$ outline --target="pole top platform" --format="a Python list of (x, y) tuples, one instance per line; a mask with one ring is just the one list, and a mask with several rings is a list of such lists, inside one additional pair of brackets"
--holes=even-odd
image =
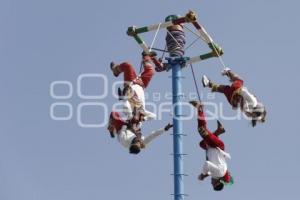
[(186, 65), (186, 62), (191, 58), (187, 57), (168, 57), (164, 58), (168, 61), (167, 70), (168, 72), (172, 67), (172, 65), (180, 64), (182, 68)]

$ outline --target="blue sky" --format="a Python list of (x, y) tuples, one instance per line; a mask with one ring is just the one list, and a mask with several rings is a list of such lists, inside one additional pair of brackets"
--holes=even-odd
[[(88, 100), (79, 98), (77, 94), (77, 80), (80, 75), (90, 73), (107, 75), (109, 87), (118, 79), (112, 76), (108, 66), (110, 61), (120, 62), (127, 60), (139, 67), (141, 49), (126, 33), (127, 27), (133, 25), (142, 26), (162, 22), (167, 15), (176, 13), (184, 15), (190, 8), (197, 12), (201, 22), (216, 42), (222, 46), (225, 53), (223, 57), (225, 63), (244, 78), (248, 88), (255, 93), (268, 109), (268, 118), (265, 124), (252, 128), (247, 120), (222, 120), (227, 131), (222, 137), (232, 158), (228, 165), (235, 178), (235, 184), (220, 193), (213, 192), (209, 181), (199, 182), (197, 176), (204, 160), (204, 153), (198, 146), (199, 138), (196, 127), (196, 119), (184, 121), (184, 132), (189, 136), (184, 139), (184, 150), (188, 155), (185, 159), (184, 169), (189, 176), (185, 178), (185, 191), (189, 195), (188, 199), (284, 199), (298, 199), (297, 186), (300, 177), (298, 171), (300, 160), (299, 156), (298, 105), (300, 99), (298, 78), (299, 70), (299, 26), (298, 1), (267, 0), (239, 1), (235, 0), (219, 1), (214, 0), (164, 1), (139, 1), (51, 0), (1, 0), (0, 5), (0, 95), (0, 200), (60, 200), (133, 199), (168, 199), (173, 191), (172, 178), (172, 137), (168, 134), (162, 136), (138, 156), (129, 155), (116, 141), (111, 139), (105, 128), (81, 128), (77, 122), (78, 113), (76, 108), (83, 103), (90, 102), (107, 105), (109, 111), (117, 99), (113, 98), (112, 91), (108, 89), (108, 96), (99, 100)], [(221, 83), (228, 83), (220, 74), (221, 64), (216, 58), (195, 65), (198, 82), (203, 74)], [(164, 93), (170, 91), (171, 83), (168, 73), (159, 73), (154, 78), (147, 90), (150, 97), (148, 101), (158, 104), (167, 100), (156, 102), (152, 98), (154, 93)], [(74, 90), (72, 97), (66, 100), (53, 99), (50, 95), (50, 83), (61, 80), (71, 82)], [(74, 111), (71, 119), (66, 121), (56, 121), (51, 119), (49, 112), (50, 106), (56, 102), (70, 103)], [(96, 107), (86, 109), (82, 117), (87, 124), (105, 120), (104, 111)], [(96, 79), (91, 79), (82, 86), (85, 94), (97, 94), (104, 90), (103, 83)], [(145, 123), (143, 131), (146, 134), (152, 130), (163, 126), (172, 118), (165, 112), (162, 119)], [(195, 92), (190, 70), (186, 69), (182, 73), (187, 77), (183, 84), (184, 92)], [(199, 42), (186, 55), (197, 55), (208, 48)], [(164, 32), (160, 32), (155, 46), (162, 48), (164, 44)], [(153, 39), (154, 33), (150, 33), (143, 36), (149, 43)], [(224, 113), (231, 115), (235, 114), (226, 103)], [(224, 102), (225, 98), (219, 95), (212, 101), (217, 103)], [(65, 94), (66, 88), (62, 87), (57, 90), (57, 94)], [(215, 128), (215, 121), (209, 121), (209, 127)], [(208, 91), (200, 87), (201, 92), (207, 97)], [(63, 110), (57, 110), (58, 114), (64, 115)]]

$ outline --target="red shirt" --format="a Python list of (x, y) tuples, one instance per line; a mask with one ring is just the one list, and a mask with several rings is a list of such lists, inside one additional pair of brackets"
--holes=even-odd
[(238, 79), (234, 81), (231, 86), (226, 86), (225, 91), (224, 89), (224, 93), (228, 101), (233, 107), (237, 107), (236, 102), (233, 101), (233, 97), (236, 95), (240, 88), (242, 88), (243, 84), (243, 80), (239, 79)]

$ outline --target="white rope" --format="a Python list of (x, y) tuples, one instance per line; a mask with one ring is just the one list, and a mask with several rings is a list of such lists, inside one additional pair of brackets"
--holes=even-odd
[[(154, 44), (156, 40), (156, 38), (160, 29), (161, 23), (159, 23), (159, 25), (156, 31), (155, 35), (153, 39), (150, 47), (149, 50), (151, 53), (151, 48), (152, 50)], [(143, 61), (141, 61), (139, 74), (138, 77), (140, 77), (142, 73)]]
[[(214, 50), (217, 54), (219, 60), (224, 69), (226, 68), (226, 66), (222, 58), (215, 47), (215, 46), (212, 45)], [(189, 27), (184, 26), (185, 28), (198, 37), (202, 40), (207, 43), (207, 42), (201, 35), (201, 34), (195, 32), (188, 28)]]
[(149, 51), (151, 51), (151, 49), (152, 49), (155, 42), (157, 36), (160, 29), (161, 23), (159, 23), (159, 25), (157, 29), (153, 40), (150, 47)]
[(179, 47), (180, 45), (176, 39), (167, 28), (168, 35), (169, 34), (172, 38), (175, 42), (176, 42)]
[[(214, 50), (217, 54), (217, 56), (220, 62), (224, 69), (226, 68), (226, 66), (222, 58), (218, 52), (214, 45), (212, 45), (212, 46)], [(195, 32), (188, 28), (189, 27), (184, 26), (184, 28), (185, 28), (190, 31), (190, 32), (194, 34), (199, 38), (205, 42), (208, 43), (201, 35), (201, 34)], [(179, 47), (180, 45), (176, 39), (170, 32), (168, 29), (166, 29), (168, 33), (177, 44)], [(189, 48), (198, 40), (195, 40), (192, 44), (187, 47)], [(161, 24), (160, 23), (157, 31), (158, 33), (159, 28)], [(156, 32), (155, 37), (156, 39), (157, 34)], [(152, 48), (151, 46), (150, 50)]]
[(186, 51), (196, 43), (200, 38), (198, 36), (190, 45), (185, 48), (185, 52)]
[(195, 32), (186, 26), (184, 25), (185, 28), (195, 35), (203, 41), (207, 43), (209, 42), (207, 41), (206, 41), (200, 33), (196, 32)]

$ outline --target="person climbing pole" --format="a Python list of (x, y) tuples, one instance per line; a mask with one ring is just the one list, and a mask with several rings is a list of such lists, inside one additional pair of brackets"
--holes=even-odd
[(132, 119), (134, 110), (143, 114), (146, 120), (156, 118), (155, 114), (150, 112), (145, 109), (145, 95), (144, 91), (149, 84), (154, 74), (154, 65), (160, 63), (156, 58), (156, 53), (154, 52), (147, 53), (143, 52), (142, 55), (142, 63), (144, 69), (140, 76), (137, 76), (136, 71), (130, 63), (126, 62), (120, 64), (116, 64), (113, 62), (111, 62), (110, 67), (115, 77), (118, 77), (122, 73), (124, 73), (124, 89), (122, 90), (119, 88), (118, 94), (119, 92), (120, 99), (124, 100), (124, 112), (126, 115), (128, 120)]
[(143, 149), (151, 142), (156, 138), (166, 132), (171, 128), (174, 126), (170, 123), (165, 126), (165, 127), (152, 132), (145, 137), (143, 136), (141, 132), (137, 133), (135, 131), (137, 130), (132, 129), (131, 125), (126, 122), (122, 119), (121, 114), (117, 112), (111, 112), (109, 121), (108, 126), (107, 128), (109, 132), (111, 137), (113, 138), (117, 137), (118, 142), (124, 147), (129, 150), (130, 155), (131, 154), (136, 154), (140, 153), (141, 149)]
[(190, 104), (196, 108), (198, 112), (198, 131), (200, 135), (203, 139), (199, 144), (201, 148), (203, 148), (206, 152), (206, 160), (203, 166), (202, 171), (198, 178), (202, 182), (206, 177), (211, 176), (211, 183), (215, 191), (221, 191), (224, 187), (224, 185), (233, 183), (233, 179), (229, 173), (227, 165), (226, 160), (231, 158), (229, 154), (225, 152), (225, 146), (223, 141), (219, 139), (219, 135), (225, 132), (225, 130), (221, 123), (218, 120), (218, 126), (217, 130), (213, 133), (208, 130), (204, 112), (202, 103), (197, 101), (190, 101)]
[(231, 106), (235, 109), (240, 108), (246, 115), (252, 119), (252, 127), (256, 126), (257, 122), (261, 122), (261, 123), (265, 122), (267, 112), (264, 105), (257, 100), (256, 96), (250, 93), (246, 87), (244, 87), (244, 81), (236, 74), (229, 68), (225, 68), (222, 72), (222, 76), (227, 76), (232, 84), (230, 85), (219, 85), (215, 83), (208, 79), (206, 75), (203, 75), (202, 79), (202, 83), (204, 87), (210, 87), (212, 92), (218, 92), (223, 93), (226, 97)]

